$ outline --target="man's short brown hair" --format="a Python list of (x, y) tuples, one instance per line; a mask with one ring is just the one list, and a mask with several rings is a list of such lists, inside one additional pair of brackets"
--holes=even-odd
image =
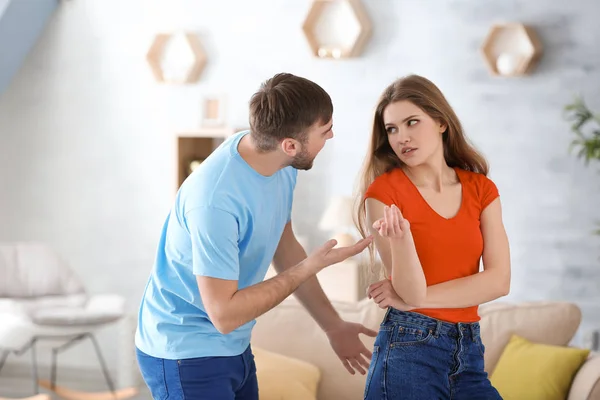
[(259, 150), (264, 151), (273, 151), (284, 138), (293, 138), (302, 143), (306, 142), (309, 128), (318, 122), (325, 124), (331, 120), (333, 111), (333, 105), (330, 97), (324, 89), (310, 80), (287, 73), (280, 73), (262, 83), (260, 88), (252, 97), (249, 104), (250, 124), (251, 134)]

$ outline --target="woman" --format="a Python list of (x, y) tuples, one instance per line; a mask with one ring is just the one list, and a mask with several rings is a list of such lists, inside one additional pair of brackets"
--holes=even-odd
[[(501, 205), (497, 188), (487, 176), (488, 167), (483, 157), (467, 142), (458, 118), (440, 90), (426, 78), (412, 75), (398, 80), (385, 90), (376, 109), (370, 147), (362, 175), (358, 224), (363, 237), (370, 231), (373, 235), (376, 248), (385, 268), (386, 279), (369, 286), (369, 296), (382, 308), (388, 309), (376, 340), (365, 389), (365, 399), (500, 399), (500, 395), (491, 385), (484, 368), (484, 348), (479, 333), (478, 305), (508, 295), (510, 283), (510, 261), (508, 241), (502, 221)], [(481, 258), (484, 269), (479, 272)]]

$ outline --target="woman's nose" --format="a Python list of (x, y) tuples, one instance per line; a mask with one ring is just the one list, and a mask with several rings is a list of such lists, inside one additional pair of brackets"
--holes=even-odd
[(408, 134), (404, 132), (400, 131), (397, 136), (397, 141), (398, 139), (399, 144), (405, 144), (409, 142), (410, 142), (410, 138)]

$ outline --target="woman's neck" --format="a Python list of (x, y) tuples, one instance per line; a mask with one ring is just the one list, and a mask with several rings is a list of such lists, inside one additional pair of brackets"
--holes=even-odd
[(455, 170), (447, 165), (447, 164), (443, 158), (439, 162), (435, 163), (429, 162), (413, 167), (404, 166), (403, 169), (408, 178), (418, 187), (431, 189), (437, 192), (441, 192), (443, 188), (457, 183), (457, 176)]

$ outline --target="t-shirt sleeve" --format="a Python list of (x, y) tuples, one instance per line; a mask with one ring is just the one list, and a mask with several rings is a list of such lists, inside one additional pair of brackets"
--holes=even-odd
[(481, 187), (481, 209), (482, 211), (494, 200), (499, 196), (499, 192), (494, 182), (489, 178), (484, 176), (482, 180)]
[(378, 177), (367, 189), (365, 193), (365, 199), (372, 198), (377, 200), (383, 203), (388, 206), (393, 204), (394, 202), (389, 190), (389, 186), (386, 181)]
[(212, 207), (200, 207), (189, 211), (185, 216), (187, 226), (191, 236), (193, 267), (193, 273), (197, 275), (229, 280), (239, 280), (239, 251), (238, 242), (239, 236), (238, 221), (231, 213)]

